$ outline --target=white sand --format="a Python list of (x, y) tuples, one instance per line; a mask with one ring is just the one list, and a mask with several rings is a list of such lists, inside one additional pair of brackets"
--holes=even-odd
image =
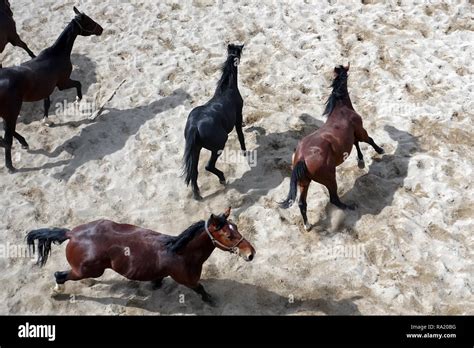
[[(48, 226), (72, 227), (102, 217), (177, 234), (191, 224), (232, 204), (234, 220), (258, 251), (253, 263), (216, 250), (204, 267), (203, 284), (220, 304), (216, 309), (203, 304), (195, 293), (167, 278), (162, 289), (152, 292), (148, 283), (130, 282), (110, 270), (101, 279), (67, 283), (68, 298), (50, 299), (54, 271), (68, 269), (64, 254), (65, 245), (55, 246), (48, 264), (41, 270), (28, 258), (0, 258), (0, 313), (29, 314), (473, 314), (473, 137), (473, 36), (472, 5), (467, 1), (437, 1), (397, 2), (367, 1), (375, 4), (308, 1), (283, 5), (278, 1), (201, 1), (89, 1), (81, 1), (80, 8), (105, 27), (103, 37), (78, 38), (73, 51), (74, 77), (83, 82), (86, 101), (101, 100), (124, 78), (128, 79), (104, 114), (93, 124), (71, 122), (86, 119), (88, 114), (51, 115), (58, 127), (48, 129), (41, 125), (42, 103), (24, 104), (17, 129), (29, 142), (33, 153), (26, 152), (16, 143), (13, 152), (15, 166), (26, 171), (9, 176), (3, 164), (4, 151), (0, 149), (0, 245), (23, 245), (28, 230)], [(362, 115), (367, 131), (387, 152), (381, 157), (365, 144), (361, 146), (366, 159), (366, 169), (358, 170), (355, 151), (337, 171), (341, 200), (357, 202), (358, 210), (346, 214), (328, 205), (327, 191), (318, 184), (311, 185), (308, 202), (310, 222), (316, 226), (305, 233), (297, 205), (283, 212), (275, 204), (288, 194), (291, 154), (298, 140), (324, 121), (322, 114), (334, 65), (350, 62), (349, 92), (356, 110)], [(258, 166), (217, 162), (230, 183), (225, 190), (215, 176), (203, 170), (209, 153), (201, 155), (199, 183), (205, 200), (197, 204), (179, 176), (184, 143), (183, 130), (189, 111), (211, 97), (225, 56), (225, 42), (245, 42), (239, 79), (247, 125), (245, 132), (248, 150), (257, 150)], [(35, 53), (50, 45), (72, 18), (74, 1), (18, 0), (12, 2), (19, 33)], [(22, 50), (8, 46), (1, 61), (6, 67), (28, 59)], [(52, 112), (65, 99), (73, 102), (76, 92), (54, 92)], [(235, 131), (227, 142), (227, 150), (239, 150)], [(186, 303), (179, 303), (181, 293)]]

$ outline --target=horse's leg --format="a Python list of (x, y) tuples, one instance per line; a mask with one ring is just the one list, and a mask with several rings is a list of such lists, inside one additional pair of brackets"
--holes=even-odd
[(77, 92), (77, 100), (81, 100), (83, 96), (82, 93), (82, 86), (80, 82), (75, 80), (69, 79), (65, 81), (58, 84), (58, 89), (62, 91), (65, 90), (73, 88), (76, 88)]
[(65, 289), (65, 285), (63, 284), (69, 279), (67, 279), (70, 272), (73, 272), (71, 271), (65, 271), (59, 272), (60, 271), (54, 273), (54, 275), (56, 280), (56, 284), (54, 288), (53, 287), (53, 292), (58, 293), (63, 293)]
[(365, 166), (364, 158), (359, 146), (359, 143), (356, 139), (354, 143), (354, 144), (356, 148), (357, 152), (358, 162), (358, 167), (361, 169), (363, 169)]
[(217, 151), (212, 151), (211, 157), (205, 169), (210, 172), (214, 174), (218, 177), (221, 184), (225, 185), (226, 181), (225, 177), (222, 171), (218, 170), (215, 166), (217, 160), (219, 156), (219, 152)]
[(19, 133), (15, 132), (13, 135), (19, 142), (22, 146), (23, 149), (28, 149), (29, 147), (29, 146), (24, 137), (22, 137)]
[(51, 103), (50, 97), (48, 95), (48, 97), (44, 99), (44, 112), (43, 123), (49, 126), (51, 126), (53, 123), (48, 120), (49, 111)]
[(162, 287), (162, 283), (164, 278), (163, 277), (152, 281), (152, 286), (153, 290), (156, 290), (161, 288)]
[(301, 214), (302, 215), (305, 228), (308, 232), (311, 228), (311, 224), (308, 223), (307, 214), (307, 195), (309, 187), (311, 181), (307, 180), (303, 180), (299, 182), (300, 194), (299, 203), (299, 207)]
[(65, 282), (69, 280), (77, 281), (86, 278), (91, 278), (87, 276), (85, 277), (78, 273), (73, 270), (68, 270), (70, 271), (59, 271), (54, 273), (54, 278), (55, 276), (56, 282), (55, 287), (52, 289), (54, 294), (55, 292), (56, 294), (63, 293), (65, 289)]
[(354, 210), (355, 209), (354, 205), (348, 205), (341, 202), (338, 195), (337, 190), (337, 184), (335, 172), (335, 167), (332, 171), (331, 175), (326, 182), (322, 183), (325, 185), (329, 192), (330, 198), (330, 202), (339, 208), (345, 210), (343, 209), (347, 209)]
[(25, 50), (31, 58), (35, 58), (36, 57), (34, 53), (29, 49), (25, 42), (24, 43), (18, 35), (16, 35), (11, 41), (10, 39), (11, 44), (15, 46), (19, 47)]
[(54, 274), (56, 280), (56, 284), (52, 291), (55, 293), (60, 293), (64, 292), (65, 288), (65, 282), (71, 280), (76, 281), (88, 278), (97, 278), (101, 276), (104, 272), (105, 268), (98, 266), (89, 267), (88, 268), (86, 264), (82, 264), (82, 268), (86, 270), (86, 272), (80, 272), (74, 269), (68, 271), (56, 272)]
[(15, 133), (16, 120), (16, 116), (15, 118), (10, 118), (7, 122), (5, 119), (5, 136), (4, 140), (5, 150), (5, 164), (10, 174), (15, 172), (15, 168), (14, 168), (12, 163), (11, 152), (13, 141), (13, 137)]
[(207, 293), (202, 284), (198, 283), (196, 287), (191, 287), (191, 289), (200, 295), (203, 301), (211, 305), (211, 306), (215, 306), (216, 304), (214, 300), (209, 293)]
[(192, 167), (191, 184), (193, 192), (193, 198), (198, 201), (202, 200), (202, 196), (200, 194), (200, 190), (197, 182), (198, 176), (198, 167), (200, 155), (201, 147), (200, 147), (193, 149), (193, 153), (192, 156), (194, 157), (192, 161)]
[(373, 139), (369, 136), (366, 130), (361, 125), (355, 129), (355, 131), (356, 141), (360, 141), (365, 142), (372, 146), (377, 153), (379, 154), (383, 154), (384, 150), (375, 143)]
[(241, 149), (244, 153), (244, 157), (246, 155), (246, 151), (245, 140), (242, 128), (242, 115), (240, 115), (240, 117), (237, 122), (236, 125), (236, 130), (241, 147)]

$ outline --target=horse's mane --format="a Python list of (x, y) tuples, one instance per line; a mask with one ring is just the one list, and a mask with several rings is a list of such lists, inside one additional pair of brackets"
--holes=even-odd
[(195, 238), (198, 232), (204, 228), (205, 223), (202, 219), (201, 221), (195, 223), (189, 227), (179, 235), (170, 239), (166, 244), (170, 251), (177, 252), (187, 245), (189, 242)]
[(221, 69), (222, 73), (222, 75), (217, 84), (217, 88), (216, 89), (215, 94), (219, 94), (223, 92), (225, 87), (229, 86), (229, 81), (232, 79), (233, 75), (234, 59), (237, 57), (234, 55), (229, 55), (226, 60)]
[(346, 70), (341, 66), (339, 66), (339, 71), (337, 77), (333, 81), (331, 86), (333, 90), (326, 103), (326, 106), (323, 115), (329, 116), (335, 107), (336, 106), (336, 102), (342, 99), (348, 95), (347, 86), (347, 81), (348, 75)]

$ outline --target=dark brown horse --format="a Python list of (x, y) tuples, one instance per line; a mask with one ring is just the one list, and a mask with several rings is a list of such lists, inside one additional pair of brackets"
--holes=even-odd
[(163, 279), (168, 276), (172, 277), (175, 281), (188, 287), (200, 294), (203, 300), (212, 304), (212, 299), (199, 282), (203, 264), (209, 257), (216, 247), (239, 255), (247, 261), (251, 261), (255, 254), (254, 248), (239, 232), (236, 225), (229, 220), (230, 208), (225, 213), (218, 216), (213, 215), (206, 221), (200, 221), (192, 225), (177, 237), (167, 235), (127, 224), (120, 224), (106, 220), (96, 221), (76, 227), (72, 230), (64, 229), (41, 229), (29, 232), (27, 236), (27, 243), (34, 253), (35, 240), (38, 240), (38, 264), (42, 266), (46, 263), (52, 243), (60, 244), (66, 240), (70, 240), (66, 248), (66, 257), (71, 267), (69, 271), (55, 272), (56, 284), (55, 290), (58, 294), (64, 290), (64, 283), (69, 280), (77, 280), (100, 277), (107, 268), (111, 268), (128, 279), (142, 281), (152, 281), (157, 289), (160, 285)]
[(377, 153), (381, 154), (385, 151), (378, 146), (363, 127), (362, 119), (353, 108), (347, 88), (347, 80), (349, 67), (337, 66), (334, 71), (336, 76), (332, 84), (333, 91), (326, 104), (325, 114), (328, 118), (325, 124), (319, 129), (301, 140), (293, 156), (293, 167), (288, 198), (279, 205), (283, 208), (288, 208), (294, 203), (297, 193), (297, 185), (300, 189), (299, 206), (305, 227), (308, 231), (311, 227), (307, 218), (307, 205), (306, 200), (309, 186), (312, 180), (324, 185), (328, 189), (331, 203), (342, 209), (354, 209), (354, 205), (348, 205), (341, 202), (337, 192), (336, 167), (343, 163), (350, 153), (353, 145), (355, 145), (358, 153), (359, 167), (363, 168), (363, 157), (359, 147), (359, 142), (365, 142), (371, 145)]
[[(26, 51), (31, 58), (35, 58), (35, 55), (21, 39), (18, 34), (16, 30), (16, 26), (10, 6), (9, 1), (7, 0), (0, 0), (0, 53), (4, 53), (3, 52), (7, 43), (11, 43), (14, 46), (20, 47)], [(2, 66), (0, 63), (0, 69)]]
[(35, 58), (18, 66), (0, 70), (0, 116), (4, 119), (5, 127), (5, 139), (0, 139), (0, 146), (5, 147), (5, 160), (6, 166), (11, 173), (15, 171), (11, 158), (11, 149), (14, 136), (20, 142), (23, 148), (28, 148), (27, 142), (15, 129), (18, 116), (23, 102), (30, 102), (45, 100), (45, 121), (48, 114), (50, 103), (49, 97), (57, 86), (61, 90), (77, 88), (78, 99), (82, 99), (81, 82), (69, 79), (72, 71), (72, 65), (70, 57), (74, 42), (78, 35), (84, 36), (101, 35), (103, 31), (102, 27), (74, 7), (76, 17), (70, 22), (54, 44), (43, 51)]

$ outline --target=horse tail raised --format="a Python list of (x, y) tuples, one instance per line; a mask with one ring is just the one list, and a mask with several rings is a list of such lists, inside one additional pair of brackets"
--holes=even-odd
[(198, 144), (199, 138), (198, 130), (196, 127), (192, 127), (186, 134), (186, 138), (185, 151), (183, 158), (184, 171), (185, 177), (185, 182), (188, 186), (192, 179), (197, 177), (198, 172), (197, 170), (197, 166), (199, 159), (199, 154), (202, 147)]
[(64, 228), (44, 228), (31, 231), (26, 235), (27, 244), (30, 250), (34, 255), (35, 251), (35, 240), (39, 241), (38, 242), (38, 256), (37, 265), (44, 266), (46, 262), (51, 251), (51, 243), (60, 244), (69, 239), (69, 237), (65, 234), (71, 230)]
[(284, 209), (291, 207), (295, 200), (297, 195), (297, 185), (298, 181), (302, 179), (306, 175), (307, 169), (304, 160), (300, 160), (293, 168), (290, 183), (290, 187), (288, 195), (285, 201), (279, 203), (280, 207)]

